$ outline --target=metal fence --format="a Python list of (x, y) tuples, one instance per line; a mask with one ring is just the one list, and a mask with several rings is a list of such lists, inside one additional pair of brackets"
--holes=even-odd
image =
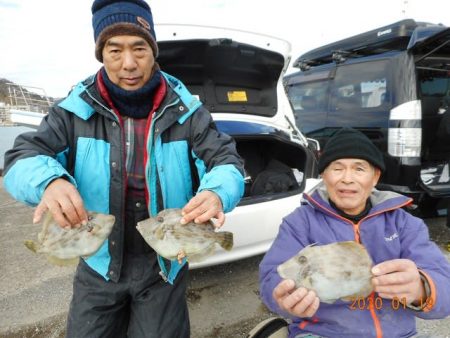
[(8, 94), (7, 99), (10, 102), (0, 102), (0, 126), (4, 126), (15, 125), (11, 121), (10, 114), (10, 110), (16, 110), (35, 113), (47, 113), (49, 108), (53, 103), (53, 98), (47, 96), (43, 88), (24, 86), (12, 83), (7, 83)]
[(9, 106), (4, 105), (0, 105), (0, 126), (11, 125), (12, 125), (12, 122), (10, 121)]
[(53, 104), (53, 99), (46, 95), (45, 90), (37, 87), (25, 86), (9, 83), (8, 86), (8, 96), (10, 107), (11, 109), (15, 109), (33, 112), (46, 113), (48, 112), (48, 108)]

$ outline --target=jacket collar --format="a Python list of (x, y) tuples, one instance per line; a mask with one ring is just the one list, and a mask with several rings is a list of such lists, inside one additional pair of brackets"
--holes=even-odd
[(182, 113), (178, 119), (178, 123), (182, 124), (203, 104), (189, 92), (183, 83), (176, 78), (164, 72), (161, 72), (166, 80), (169, 86), (177, 95), (180, 99), (182, 105), (179, 106), (184, 108), (181, 111), (179, 107), (179, 109)]
[(81, 97), (86, 92), (87, 88), (92, 87), (95, 80), (95, 74), (87, 79), (77, 84), (71, 91), (68, 96), (59, 103), (58, 106), (64, 109), (73, 113), (84, 120), (88, 120), (95, 112), (95, 108)]
[[(381, 191), (374, 188), (370, 196), (369, 196), (372, 207), (369, 213), (366, 217), (384, 210), (388, 210), (397, 209), (411, 203), (412, 199), (403, 195), (390, 191)], [(312, 207), (318, 210), (326, 210), (333, 214), (337, 214), (328, 202), (329, 196), (324, 183), (320, 182), (310, 193), (304, 193), (306, 199)]]
[[(71, 112), (84, 120), (88, 120), (96, 111), (113, 119), (114, 114), (108, 104), (103, 100), (96, 87), (96, 76), (92, 75), (83, 81), (77, 84), (71, 91), (67, 97), (58, 104), (61, 108)], [(161, 72), (168, 85), (168, 92), (159, 109), (159, 113), (164, 113), (165, 107), (172, 106), (176, 106), (177, 110), (175, 118), (182, 125), (202, 104), (199, 100), (190, 93), (181, 81), (165, 72)]]

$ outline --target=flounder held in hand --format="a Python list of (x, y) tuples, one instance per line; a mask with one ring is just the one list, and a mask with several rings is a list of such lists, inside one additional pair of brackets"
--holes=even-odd
[(44, 219), (42, 229), (38, 236), (38, 243), (28, 239), (24, 242), (25, 246), (34, 252), (46, 254), (49, 261), (54, 264), (59, 265), (67, 265), (77, 263), (80, 256), (86, 258), (94, 254), (101, 246), (112, 230), (115, 220), (115, 216), (92, 212), (88, 212), (88, 223), (77, 228), (72, 228), (68, 230), (61, 227), (55, 222), (50, 212), (47, 212)]
[(144, 239), (158, 254), (169, 260), (179, 259), (186, 255), (189, 262), (198, 262), (213, 254), (215, 249), (215, 243), (217, 243), (226, 250), (231, 250), (233, 245), (233, 233), (224, 231), (216, 232), (213, 223), (210, 221), (198, 224), (191, 222), (184, 225), (180, 223), (182, 216), (181, 209), (164, 209), (155, 216), (137, 223), (137, 228)]
[(319, 246), (313, 245), (305, 247), (296, 255), (277, 267), (277, 271), (282, 278), (294, 280), (297, 288), (301, 286), (315, 291), (321, 302), (332, 303), (338, 299), (350, 300), (368, 296), (373, 290), (371, 282), (372, 275), (371, 270), (373, 263), (368, 253), (364, 247), (356, 242), (352, 241), (340, 242)]

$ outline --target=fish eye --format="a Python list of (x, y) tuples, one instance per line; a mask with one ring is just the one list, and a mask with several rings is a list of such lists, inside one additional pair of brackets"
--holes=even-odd
[(164, 222), (164, 217), (160, 216), (158, 216), (157, 219), (157, 221), (161, 223)]
[(88, 221), (94, 220), (92, 219), (94, 218), (93, 215), (88, 215)]
[(298, 259), (298, 263), (303, 264), (307, 262), (307, 258), (304, 256), (299, 256)]

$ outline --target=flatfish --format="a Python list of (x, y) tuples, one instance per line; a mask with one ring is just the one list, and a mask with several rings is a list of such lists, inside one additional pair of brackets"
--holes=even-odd
[(214, 253), (216, 243), (226, 250), (231, 250), (233, 246), (233, 233), (225, 231), (215, 231), (215, 227), (211, 221), (198, 224), (191, 222), (184, 224), (179, 223), (182, 217), (181, 209), (166, 209), (159, 212), (156, 216), (137, 223), (137, 229), (147, 243), (161, 256), (169, 260), (178, 259), (179, 261), (186, 256), (188, 261), (193, 262), (201, 261)]
[(351, 241), (333, 243), (326, 245), (311, 245), (304, 248), (296, 255), (277, 267), (277, 271), (282, 278), (294, 280), (297, 288), (301, 286), (315, 291), (321, 302), (332, 303), (339, 299), (348, 300), (367, 297), (373, 290), (371, 282), (372, 275), (371, 270), (373, 263), (371, 258), (365, 248), (359, 243)]
[(41, 231), (38, 235), (38, 241), (26, 240), (24, 243), (26, 247), (36, 253), (45, 254), (50, 262), (57, 265), (67, 265), (76, 263), (80, 257), (86, 258), (94, 254), (101, 246), (112, 230), (115, 220), (115, 216), (93, 212), (88, 212), (88, 223), (77, 228), (65, 229), (59, 226), (54, 220), (50, 212), (47, 212), (44, 218)]

